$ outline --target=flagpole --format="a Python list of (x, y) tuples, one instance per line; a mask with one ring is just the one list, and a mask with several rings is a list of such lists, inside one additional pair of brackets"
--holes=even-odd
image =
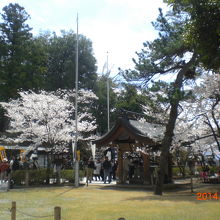
[(109, 107), (109, 91), (110, 93), (109, 88), (109, 72), (108, 68), (109, 70), (108, 65), (108, 51), (107, 53), (107, 120), (108, 132), (110, 129), (110, 114), (109, 110), (110, 112)]
[(78, 35), (78, 12), (77, 15), (77, 25), (76, 42), (76, 58), (75, 75), (75, 150), (74, 154), (75, 158), (75, 187), (78, 187), (79, 185), (79, 162), (77, 156), (77, 151), (78, 133), (78, 49), (79, 45), (78, 40), (79, 42)]

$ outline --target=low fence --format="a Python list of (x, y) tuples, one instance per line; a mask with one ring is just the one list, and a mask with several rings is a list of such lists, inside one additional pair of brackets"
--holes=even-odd
[[(12, 201), (11, 208), (9, 209), (5, 209), (5, 211), (7, 211), (11, 213), (11, 220), (16, 220), (16, 213), (19, 213), (25, 216), (27, 216), (33, 218), (39, 219), (43, 218), (54, 217), (54, 220), (61, 220), (61, 207), (58, 206), (54, 207), (54, 213), (53, 215), (41, 216), (35, 216), (18, 210), (16, 206), (16, 202), (14, 201)], [(118, 218), (118, 220), (127, 220), (123, 217), (119, 217), (121, 218)]]
[(11, 208), (10, 209), (6, 209), (4, 210), (10, 212), (11, 218), (11, 220), (16, 220), (16, 213), (19, 213), (25, 216), (26, 216), (37, 219), (52, 217), (54, 217), (54, 220), (61, 220), (61, 207), (54, 207), (54, 214), (45, 216), (37, 216), (26, 213), (18, 210), (16, 206), (16, 202), (14, 200), (11, 205)]

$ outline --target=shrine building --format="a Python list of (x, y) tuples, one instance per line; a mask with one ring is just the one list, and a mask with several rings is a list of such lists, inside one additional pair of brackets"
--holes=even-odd
[[(110, 131), (98, 139), (93, 141), (97, 148), (103, 147), (116, 149), (118, 166), (117, 171), (117, 183), (142, 184), (155, 184), (159, 159), (161, 144), (165, 129), (164, 125), (155, 124), (151, 123), (128, 119), (126, 118), (118, 118), (115, 124)], [(133, 172), (128, 175), (130, 175), (127, 181), (124, 177), (124, 161), (129, 154), (129, 159), (133, 162), (132, 167)], [(172, 177), (171, 166), (171, 160), (168, 159), (167, 174), (166, 176), (167, 182), (170, 182)]]

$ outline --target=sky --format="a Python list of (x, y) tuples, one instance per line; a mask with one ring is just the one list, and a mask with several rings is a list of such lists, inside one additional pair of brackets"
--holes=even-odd
[(157, 33), (152, 26), (151, 22), (157, 18), (158, 14), (158, 8), (162, 8), (165, 12), (167, 8), (163, 1), (164, 0), (0, 0), (0, 5), (1, 9), (10, 3), (17, 3), (25, 8), (26, 12), (32, 17), (28, 22), (29, 26), (33, 28), (32, 32), (36, 36), (41, 31), (55, 31), (58, 35), (61, 30), (74, 30), (76, 33), (76, 18), (78, 12), (79, 20), (79, 34), (82, 34), (91, 40), (93, 44), (94, 55), (97, 59), (98, 73), (101, 74), (106, 72), (106, 68), (104, 68), (108, 55), (108, 67), (111, 72), (110, 75), (113, 76), (118, 73), (118, 68), (125, 69), (133, 68), (134, 66), (132, 59), (136, 57), (135, 52), (139, 52), (143, 46), (143, 42), (155, 39), (157, 37)]

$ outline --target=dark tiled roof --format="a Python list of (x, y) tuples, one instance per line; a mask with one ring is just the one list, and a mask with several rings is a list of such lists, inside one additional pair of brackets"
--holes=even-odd
[(119, 118), (116, 122), (113, 128), (107, 133), (93, 142), (95, 144), (98, 146), (103, 146), (107, 145), (111, 143), (135, 143), (137, 142), (142, 143), (149, 146), (154, 146), (159, 144), (162, 139), (163, 133), (164, 133), (164, 129), (165, 128), (160, 125), (152, 124), (145, 122), (141, 122), (133, 120), (129, 120), (125, 118)]

